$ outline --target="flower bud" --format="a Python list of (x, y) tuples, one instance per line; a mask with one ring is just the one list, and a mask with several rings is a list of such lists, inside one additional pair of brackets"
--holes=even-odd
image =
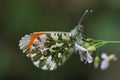
[(91, 53), (95, 51), (96, 51), (96, 47), (95, 46), (91, 46), (86, 49)]
[(97, 68), (98, 68), (99, 62), (100, 62), (100, 58), (97, 56), (96, 55), (94, 62), (94, 67)]

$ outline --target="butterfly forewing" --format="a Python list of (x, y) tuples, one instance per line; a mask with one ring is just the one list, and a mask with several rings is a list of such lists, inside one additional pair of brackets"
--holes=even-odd
[(35, 66), (40, 68), (44, 70), (52, 70), (56, 69), (56, 68), (64, 63), (73, 52), (74, 50), (74, 41), (75, 43), (74, 37), (72, 37), (71, 33), (63, 32), (37, 32), (29, 35), (25, 35), (20, 41), (19, 45), (21, 50), (23, 50), (23, 54), (24, 52), (27, 56), (27, 57), (31, 58), (32, 61)]

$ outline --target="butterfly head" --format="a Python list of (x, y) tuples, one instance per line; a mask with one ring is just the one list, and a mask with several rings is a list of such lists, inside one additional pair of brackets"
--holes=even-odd
[(79, 25), (76, 26), (75, 29), (78, 34), (84, 33), (83, 32), (83, 26), (79, 24)]
[(75, 28), (78, 33), (83, 33), (83, 26), (81, 24), (87, 17), (91, 12), (92, 14), (92, 10), (86, 10), (80, 19), (77, 26)]
[(83, 28), (83, 26), (81, 24), (92, 11), (93, 10), (86, 10), (80, 19), (77, 26), (71, 31), (72, 36), (74, 36), (78, 42), (80, 44), (82, 40), (83, 36), (82, 38)]

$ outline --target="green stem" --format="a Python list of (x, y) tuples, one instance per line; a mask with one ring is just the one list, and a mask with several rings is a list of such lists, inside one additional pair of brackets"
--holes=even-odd
[(105, 43), (110, 44), (120, 44), (120, 41), (104, 41)]
[(93, 46), (97, 46), (95, 47), (98, 48), (106, 44), (120, 44), (120, 41), (98, 41), (98, 43)]

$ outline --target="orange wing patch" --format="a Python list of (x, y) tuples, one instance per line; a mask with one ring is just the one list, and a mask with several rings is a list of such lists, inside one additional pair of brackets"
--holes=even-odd
[(46, 34), (44, 33), (36, 33), (34, 34), (33, 34), (31, 38), (28, 46), (30, 50), (30, 53), (32, 51), (32, 47), (34, 40), (38, 38), (40, 36)]

